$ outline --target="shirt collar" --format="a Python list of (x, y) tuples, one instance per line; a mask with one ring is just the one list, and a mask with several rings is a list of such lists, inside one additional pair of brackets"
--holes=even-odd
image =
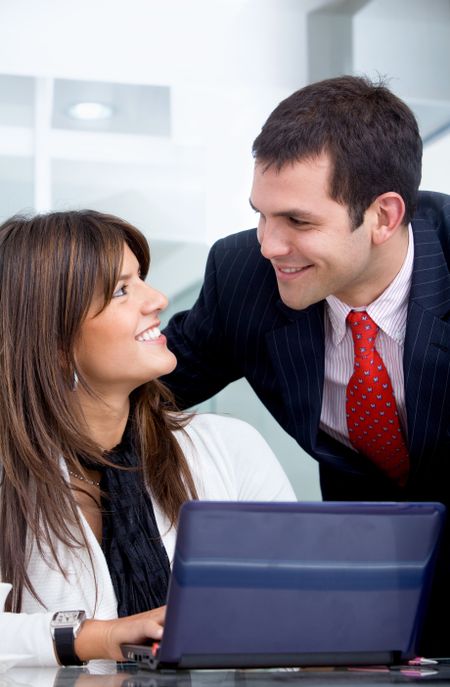
[(391, 283), (377, 299), (365, 307), (352, 308), (331, 294), (326, 299), (326, 309), (331, 327), (332, 338), (334, 345), (338, 345), (344, 337), (346, 332), (346, 319), (348, 314), (352, 309), (359, 310), (366, 310), (379, 328), (400, 345), (403, 344), (406, 329), (407, 307), (412, 275), (414, 254), (414, 243), (411, 225), (408, 225), (408, 247), (405, 259), (399, 272)]

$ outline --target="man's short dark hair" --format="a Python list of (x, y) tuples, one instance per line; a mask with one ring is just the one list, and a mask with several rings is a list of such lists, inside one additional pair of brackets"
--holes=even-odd
[(270, 115), (253, 145), (253, 154), (257, 162), (280, 169), (286, 164), (316, 157), (323, 153), (329, 154), (332, 165), (329, 193), (333, 199), (347, 206), (354, 227), (358, 227), (363, 221), (365, 211), (381, 193), (396, 192), (403, 198), (406, 208), (403, 223), (410, 222), (414, 212), (421, 175), (422, 144), (416, 119), (408, 106), (388, 89), (382, 82), (373, 83), (365, 77), (343, 76), (310, 84), (283, 100)]

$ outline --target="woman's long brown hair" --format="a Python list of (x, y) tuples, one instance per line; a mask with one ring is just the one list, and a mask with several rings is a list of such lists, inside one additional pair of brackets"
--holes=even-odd
[[(104, 306), (111, 300), (121, 269), (124, 241), (139, 261), (142, 279), (148, 272), (150, 257), (147, 241), (139, 231), (117, 217), (87, 210), (36, 216), (30, 219), (16, 216), (6, 221), (0, 229), (0, 579), (14, 584), (7, 609), (17, 612), (21, 609), (24, 587), (37, 598), (27, 571), (29, 539), (34, 539), (40, 552), (49, 551), (60, 571), (66, 574), (56, 556), (55, 542), (60, 541), (69, 548), (88, 547), (72, 490), (61, 471), (60, 460), (64, 458), (69, 468), (80, 472), (79, 456), (107, 465), (108, 459), (85, 432), (74, 400), (73, 385), (75, 367), (74, 350), (78, 335), (99, 282), (103, 285)], [(131, 407), (145, 476), (154, 496), (173, 525), (176, 521), (181, 504), (189, 498), (196, 498), (196, 490), (187, 462), (172, 432), (183, 427), (187, 419), (175, 413), (171, 395), (159, 381), (151, 381), (133, 391)]]

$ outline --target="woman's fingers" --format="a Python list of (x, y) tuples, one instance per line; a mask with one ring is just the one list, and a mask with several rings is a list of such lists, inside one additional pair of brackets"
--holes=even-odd
[(152, 639), (158, 640), (162, 638), (163, 630), (160, 616), (150, 616), (146, 614), (139, 614), (139, 615), (112, 621), (109, 630), (106, 649), (109, 656), (115, 660), (119, 661), (124, 659), (121, 649), (121, 645), (126, 643), (133, 644), (145, 643)]
[(164, 625), (165, 616), (166, 612), (166, 606), (162, 606), (155, 609), (131, 616), (128, 618), (149, 618), (153, 620), (162, 626)]

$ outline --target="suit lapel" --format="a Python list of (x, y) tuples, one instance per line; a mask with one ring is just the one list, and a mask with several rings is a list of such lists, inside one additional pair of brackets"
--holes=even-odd
[(285, 407), (288, 413), (287, 429), (308, 452), (312, 452), (319, 425), (322, 401), (324, 370), (324, 339), (323, 302), (314, 305), (304, 311), (293, 311), (280, 302), (278, 306), (290, 320), (287, 325), (268, 332), (266, 336), (266, 341), (277, 376), (281, 383)]
[(405, 392), (408, 426), (408, 439), (411, 463), (411, 476), (418, 472), (424, 458), (430, 467), (434, 457), (437, 462), (445, 441), (444, 436), (448, 429), (448, 419), (450, 415), (450, 324), (444, 320), (450, 310), (450, 278), (444, 254), (433, 223), (428, 218), (418, 218), (412, 223), (415, 245), (414, 263), (405, 340), (404, 360)]

